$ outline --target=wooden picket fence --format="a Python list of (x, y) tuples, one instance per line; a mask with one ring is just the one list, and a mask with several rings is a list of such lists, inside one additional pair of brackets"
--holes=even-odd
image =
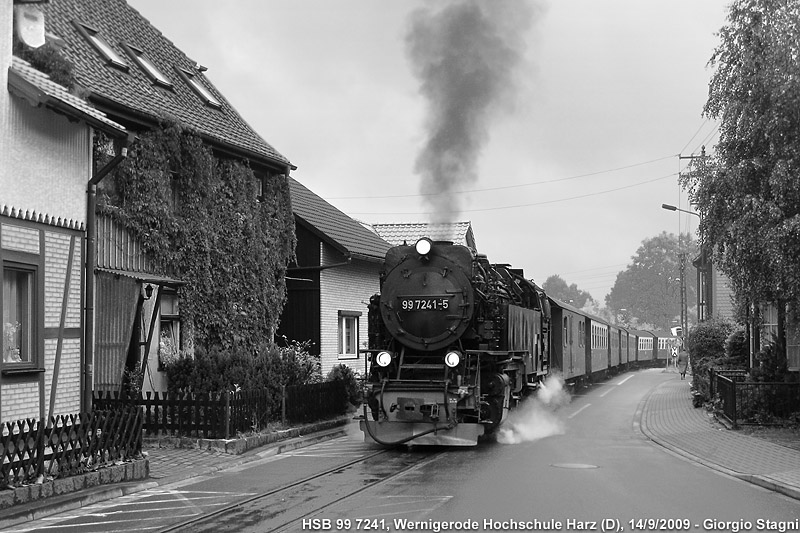
[(82, 473), (112, 464), (117, 461), (137, 458), (141, 455), (142, 441), (142, 410), (134, 407), (127, 407), (121, 410), (109, 411), (96, 410), (90, 413), (54, 416), (47, 419), (25, 419), (2, 423), (2, 431), (0, 435), (0, 482), (3, 486), (16, 485), (34, 481), (42, 476), (65, 477)]
[(255, 432), (265, 428), (271, 422), (306, 422), (328, 418), (344, 413), (347, 408), (347, 394), (344, 383), (339, 380), (314, 384), (285, 387), (280, 391), (261, 390), (253, 391), (228, 391), (220, 393), (168, 393), (146, 392), (136, 396), (122, 395), (118, 392), (95, 392), (93, 405), (98, 409), (112, 409), (127, 406), (137, 406), (143, 409), (143, 431), (147, 436), (168, 435), (214, 439), (219, 438), (229, 439), (239, 433)]

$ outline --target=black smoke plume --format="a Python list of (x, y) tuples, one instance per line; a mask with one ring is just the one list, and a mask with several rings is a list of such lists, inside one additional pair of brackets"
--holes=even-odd
[(416, 161), (415, 170), (422, 178), (421, 192), (429, 201), (434, 215), (431, 222), (439, 223), (457, 220), (461, 207), (459, 197), (453, 193), (477, 180), (477, 166), (482, 151), (488, 140), (491, 120), (498, 112), (512, 108), (516, 90), (514, 75), (522, 59), (525, 47), (524, 37), (533, 19), (532, 4), (527, 0), (448, 0), (433, 2), (411, 14), (406, 40), (407, 52), (415, 74), (420, 81), (420, 92), (427, 100), (426, 142)]

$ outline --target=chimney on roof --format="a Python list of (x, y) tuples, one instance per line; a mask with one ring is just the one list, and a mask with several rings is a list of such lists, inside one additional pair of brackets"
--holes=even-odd
[(20, 2), (20, 0), (15, 0), (14, 11), (14, 30), (18, 39), (31, 48), (38, 48), (45, 44), (45, 33), (44, 14), (34, 4), (27, 2)]

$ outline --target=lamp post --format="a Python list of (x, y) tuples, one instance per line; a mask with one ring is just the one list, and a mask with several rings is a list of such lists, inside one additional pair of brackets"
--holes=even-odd
[[(686, 270), (686, 252), (682, 250), (679, 254), (680, 289), (681, 303), (681, 339), (685, 341), (686, 336), (688, 333), (688, 315), (686, 291), (685, 268)], [(669, 211), (676, 211), (694, 215), (701, 219), (700, 214), (692, 211), (685, 210), (669, 204), (662, 204), (662, 208)]]
[(702, 218), (700, 214), (692, 211), (685, 210), (669, 204), (662, 204), (662, 208), (666, 210), (683, 212), (689, 214), (697, 216), (698, 218)]

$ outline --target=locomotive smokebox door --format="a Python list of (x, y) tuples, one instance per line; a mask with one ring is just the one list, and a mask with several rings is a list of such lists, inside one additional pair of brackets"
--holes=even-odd
[(394, 337), (407, 347), (423, 351), (431, 351), (444, 347), (457, 340), (465, 331), (472, 316), (474, 301), (469, 278), (461, 266), (445, 254), (429, 255), (422, 259), (414, 257), (407, 258), (388, 273), (383, 283), (381, 297), (381, 314), (386, 326)]

